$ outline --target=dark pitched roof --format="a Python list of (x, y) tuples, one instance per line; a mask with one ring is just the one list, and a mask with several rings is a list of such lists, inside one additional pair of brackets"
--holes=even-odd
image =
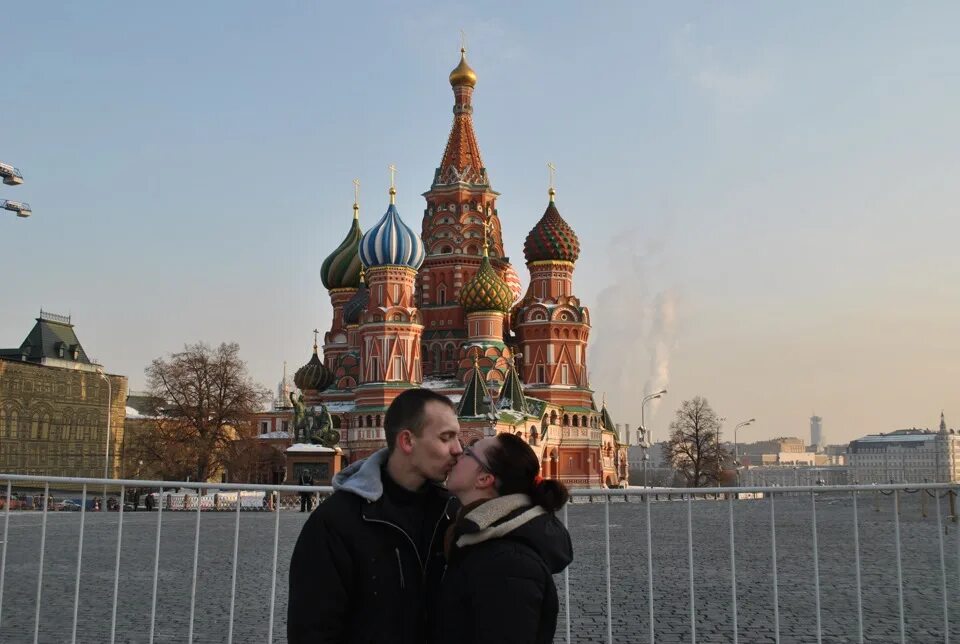
[(462, 396), (458, 410), (458, 417), (488, 417), (492, 418), (496, 416), (489, 390), (475, 359), (472, 376)]
[(507, 375), (501, 390), (500, 396), (497, 405), (500, 410), (509, 409), (529, 416), (530, 412), (519, 376), (511, 359), (508, 369)]
[(602, 419), (604, 426), (604, 428), (611, 431), (615, 431), (616, 426), (611, 417), (609, 413), (605, 404), (603, 404), (602, 409)]
[(36, 323), (19, 348), (7, 349), (0, 349), (0, 357), (21, 360), (24, 356), (27, 362), (41, 362), (44, 358), (61, 359), (84, 364), (92, 364), (79, 342), (69, 316), (61, 316), (41, 311), (40, 317), (36, 318)]

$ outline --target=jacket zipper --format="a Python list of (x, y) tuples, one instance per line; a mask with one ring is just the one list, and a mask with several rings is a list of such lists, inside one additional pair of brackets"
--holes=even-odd
[(400, 584), (401, 590), (405, 589), (405, 582), (399, 548), (395, 548), (396, 558), (397, 558), (398, 566), (400, 577)]
[[(451, 500), (449, 497), (445, 504), (441, 517), (437, 522), (432, 533), (428, 548), (428, 552), (427, 555), (430, 556), (438, 528), (440, 523), (447, 514)], [(426, 581), (426, 569), (424, 566), (422, 573), (424, 584)], [(446, 569), (446, 562), (441, 577), (441, 581), (445, 575)]]
[[(426, 566), (422, 558), (416, 545), (405, 530), (396, 524), (384, 520), (368, 518), (361, 513), (361, 516), (364, 521), (383, 524), (394, 528), (404, 535), (416, 554), (418, 562), (421, 568), (422, 579), (425, 580), (426, 576)], [(428, 548), (428, 556), (431, 550), (436, 534), (438, 528), (443, 519), (447, 514), (451, 499), (447, 500), (440, 518), (435, 525)], [(398, 559), (398, 563), (400, 562), (398, 549), (397, 548)]]

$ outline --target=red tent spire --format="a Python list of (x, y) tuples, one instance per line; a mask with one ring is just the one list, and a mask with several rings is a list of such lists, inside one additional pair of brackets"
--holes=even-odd
[(472, 122), (472, 95), (477, 79), (476, 74), (466, 62), (465, 49), (461, 47), (461, 61), (451, 73), (449, 79), (455, 96), (454, 119), (440, 166), (437, 170), (433, 185), (445, 185), (461, 183), (475, 185), (488, 185), (488, 180)]

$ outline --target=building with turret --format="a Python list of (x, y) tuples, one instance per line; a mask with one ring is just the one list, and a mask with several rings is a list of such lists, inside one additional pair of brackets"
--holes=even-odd
[(606, 406), (597, 406), (587, 375), (587, 345), (591, 326), (589, 312), (576, 295), (573, 278), (581, 247), (575, 231), (560, 214), (552, 181), (546, 211), (533, 225), (524, 243), (524, 258), (531, 280), (525, 292), (504, 247), (497, 198), (483, 162), (473, 124), (473, 95), (478, 80), (461, 49), (461, 59), (448, 78), (454, 94), (453, 122), (441, 161), (426, 192), (419, 233), (401, 217), (392, 178), (386, 212), (363, 233), (357, 198), (345, 237), (323, 263), (321, 277), (333, 310), (331, 327), (323, 336), (322, 359), (315, 342), (313, 355), (293, 378), (309, 405), (325, 405), (341, 435), (340, 445), (349, 461), (362, 458), (385, 445), (383, 421), (387, 407), (396, 395), (411, 387), (427, 387), (449, 396), (457, 405), (464, 442), (506, 431), (523, 437), (540, 455), (543, 474), (573, 486), (624, 486), (627, 481), (626, 445), (621, 442)]
[(875, 483), (913, 483), (934, 482), (943, 483), (960, 481), (960, 437), (954, 429), (948, 429), (943, 412), (941, 412), (938, 432), (927, 429), (902, 429), (887, 433), (867, 435), (850, 442), (847, 451), (847, 461), (852, 481), (864, 484)]

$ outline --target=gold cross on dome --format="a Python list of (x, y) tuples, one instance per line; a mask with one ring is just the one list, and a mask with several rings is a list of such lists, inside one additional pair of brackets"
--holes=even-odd
[(318, 344), (318, 337), (319, 333), (318, 329), (314, 329), (313, 331), (314, 337), (314, 348), (316, 348)]
[(354, 203), (357, 204), (358, 202), (359, 197), (360, 181), (357, 177), (353, 181), (355, 196), (355, 198)]
[(549, 172), (549, 187), (552, 191), (554, 188), (554, 175), (556, 170), (556, 166), (552, 162), (548, 162), (547, 165)]
[(391, 188), (395, 190), (395, 175), (397, 171), (396, 165), (392, 164), (387, 167), (390, 172), (391, 176)]
[(465, 30), (461, 29), (460, 31), (461, 43), (461, 52), (465, 54), (466, 48), (466, 39)]

